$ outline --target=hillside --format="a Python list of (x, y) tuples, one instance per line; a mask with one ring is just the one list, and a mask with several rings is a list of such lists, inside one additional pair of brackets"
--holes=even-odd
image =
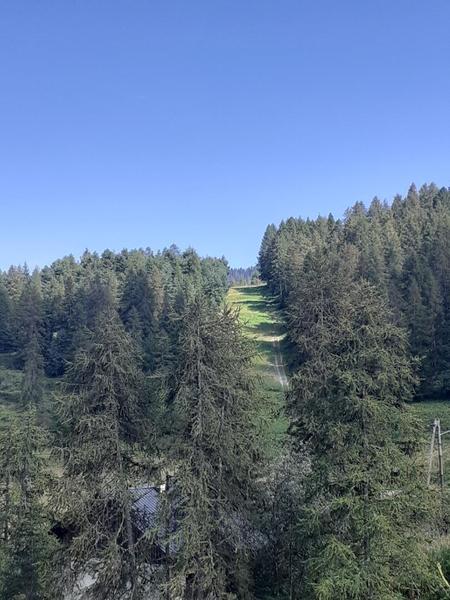
[[(288, 421), (284, 413), (285, 401), (284, 394), (288, 384), (284, 363), (288, 361), (283, 357), (284, 325), (279, 311), (266, 285), (249, 286), (233, 286), (228, 293), (228, 301), (239, 309), (245, 335), (254, 341), (256, 348), (255, 368), (258, 374), (262, 392), (261, 416), (267, 428), (267, 447), (269, 455), (277, 454), (287, 430)], [(416, 417), (421, 434), (423, 446), (424, 473), (428, 461), (430, 440), (432, 425), (435, 418), (440, 418), (443, 431), (450, 429), (450, 407), (448, 402), (424, 400), (409, 405), (409, 411)], [(450, 448), (448, 440), (444, 438), (443, 443), (444, 462), (450, 461)], [(433, 481), (436, 477), (436, 464), (433, 468)], [(448, 471), (446, 467), (446, 486), (449, 481)]]
[(261, 385), (262, 394), (261, 415), (267, 428), (267, 445), (269, 453), (276, 452), (279, 448), (287, 429), (287, 420), (284, 414), (284, 394), (287, 387), (287, 381), (282, 354), (282, 349), (284, 336), (283, 323), (274, 301), (267, 289), (267, 285), (256, 285), (252, 286), (238, 286), (230, 288), (227, 298), (230, 303), (239, 308), (241, 321), (245, 335), (253, 341), (256, 349), (255, 366)]

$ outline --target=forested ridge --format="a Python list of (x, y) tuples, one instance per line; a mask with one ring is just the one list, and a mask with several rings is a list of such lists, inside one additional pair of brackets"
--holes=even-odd
[[(396, 196), (390, 204), (375, 197), (368, 207), (359, 202), (346, 211), (344, 219), (338, 221), (331, 215), (313, 220), (289, 218), (277, 227), (269, 225), (263, 237), (259, 260), (261, 275), (289, 312), (297, 304), (296, 297), (312, 255), (335, 253), (353, 263), (354, 278), (364, 279), (375, 287), (392, 313), (394, 322), (405, 329), (408, 335), (410, 354), (419, 360), (416, 372), (420, 379), (415, 395), (422, 397), (449, 397), (450, 390), (450, 190), (432, 185), (423, 185), (419, 192), (413, 184), (405, 197)], [(290, 335), (291, 340), (295, 345), (295, 335)]]
[[(6, 600), (134, 600), (160, 598), (195, 600), (245, 599), (348, 600), (440, 599), (450, 597), (450, 559), (448, 491), (426, 486), (424, 438), (429, 423), (420, 423), (408, 407), (413, 401), (450, 398), (450, 191), (430, 184), (387, 203), (374, 199), (368, 208), (359, 202), (342, 218), (288, 219), (277, 226), (269, 225), (262, 239), (258, 268), (230, 270), (225, 259), (202, 258), (192, 249), (181, 252), (175, 247), (155, 253), (150, 250), (87, 252), (78, 260), (68, 256), (34, 272), (15, 266), (0, 274), (0, 598)], [(275, 331), (287, 333), (282, 345), (291, 373), (283, 407), (269, 402), (258, 371), (258, 333)], [(267, 283), (254, 294), (254, 324), (244, 329), (238, 312), (227, 300), (228, 284), (260, 281)], [(285, 325), (260, 322), (266, 309), (276, 306)], [(270, 423), (281, 423), (273, 450), (266, 448)]]

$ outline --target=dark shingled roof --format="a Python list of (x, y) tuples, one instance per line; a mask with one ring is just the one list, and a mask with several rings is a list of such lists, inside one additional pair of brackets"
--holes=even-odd
[[(163, 549), (161, 544), (164, 537), (163, 532), (157, 522), (157, 515), (160, 503), (160, 492), (159, 488), (151, 486), (131, 487), (130, 491), (133, 498), (133, 505), (134, 525), (143, 535), (148, 529), (158, 528), (155, 542)], [(239, 516), (233, 513), (228, 516), (226, 525), (230, 530), (234, 531), (235, 537), (240, 540), (240, 544), (254, 552), (258, 550), (263, 546), (267, 544), (267, 540), (266, 536), (252, 527), (246, 520)], [(180, 542), (172, 539), (169, 543), (170, 552), (176, 552)], [(174, 518), (170, 530), (174, 532), (176, 527)]]
[(156, 517), (159, 505), (160, 498), (159, 497), (160, 493), (158, 489), (152, 486), (144, 486), (140, 487), (129, 488), (133, 498), (133, 510), (135, 514), (135, 524), (141, 532), (145, 532), (146, 530), (155, 526), (156, 524)]

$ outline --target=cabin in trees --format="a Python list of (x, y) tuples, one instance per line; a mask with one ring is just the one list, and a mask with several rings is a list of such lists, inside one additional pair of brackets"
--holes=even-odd
[(133, 498), (132, 512), (133, 518), (133, 525), (136, 539), (140, 538), (147, 532), (151, 530), (155, 532), (151, 549), (150, 556), (151, 562), (157, 564), (162, 562), (168, 553), (172, 553), (176, 551), (176, 544), (172, 541), (167, 542), (162, 539), (164, 536), (161, 525), (158, 521), (158, 514), (161, 504), (161, 495), (165, 487), (147, 486), (129, 488)]

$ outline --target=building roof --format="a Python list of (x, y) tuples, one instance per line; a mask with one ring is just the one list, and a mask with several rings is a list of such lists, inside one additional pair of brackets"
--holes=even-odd
[[(161, 545), (164, 538), (164, 529), (157, 519), (161, 500), (159, 487), (151, 486), (130, 487), (130, 491), (133, 498), (133, 521), (136, 528), (143, 534), (150, 529), (155, 529), (156, 536), (155, 541), (160, 548), (163, 549)], [(229, 529), (233, 530), (236, 538), (240, 540), (240, 544), (255, 552), (267, 543), (266, 535), (256, 530), (244, 519), (240, 515), (232, 514), (228, 516), (226, 524)], [(169, 549), (171, 553), (176, 552), (179, 546), (180, 540), (169, 539)], [(176, 518), (172, 516), (170, 530), (173, 534), (176, 528)]]
[(130, 488), (133, 499), (133, 511), (135, 515), (135, 525), (142, 533), (155, 526), (156, 522), (157, 513), (160, 501), (160, 494), (159, 489), (153, 486), (143, 486)]

